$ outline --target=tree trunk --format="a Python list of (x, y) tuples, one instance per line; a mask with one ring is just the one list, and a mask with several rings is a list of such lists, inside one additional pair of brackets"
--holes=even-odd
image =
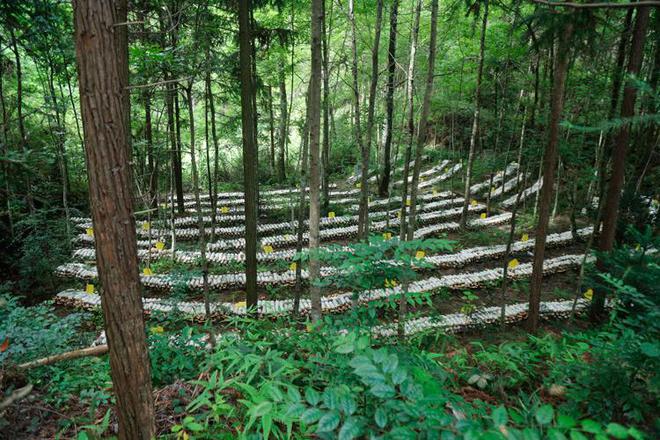
[(268, 107), (269, 117), (269, 125), (270, 147), (270, 156), (269, 154), (272, 175), (275, 176), (276, 174), (276, 165), (275, 144), (274, 123), (273, 100), (272, 87), (270, 84), (267, 88)]
[(90, 147), (85, 150), (88, 167), (90, 201), (96, 244), (96, 252), (99, 276), (104, 292), (100, 297), (108, 341), (111, 376), (116, 397), (119, 423), (119, 439), (136, 439), (149, 440), (155, 437), (154, 413), (148, 350), (145, 333), (137, 251), (135, 221), (133, 213), (130, 139), (128, 81), (128, 49), (127, 26), (116, 26), (127, 21), (127, 0), (118, 0), (114, 3), (85, 1), (73, 1), (77, 61), (85, 142)]
[(149, 196), (150, 206), (153, 208), (157, 207), (157, 173), (154, 159), (153, 142), (152, 116), (151, 113), (151, 92), (144, 92), (145, 118), (145, 136), (147, 152), (147, 173), (149, 177)]
[(214, 160), (213, 171), (211, 181), (211, 214), (211, 224), (212, 228), (211, 235), (211, 242), (215, 241), (215, 231), (217, 211), (217, 191), (219, 162), (219, 146), (216, 125), (216, 114), (210, 74), (210, 71), (206, 78), (206, 85), (210, 115), (211, 135), (214, 151)]
[[(614, 246), (620, 200), (625, 176), (625, 161), (629, 142), (630, 124), (625, 124), (619, 130), (616, 136), (612, 157), (612, 168), (603, 214), (603, 224), (598, 244), (598, 250), (602, 253), (610, 252)], [(637, 77), (642, 63), (645, 40), (650, 11), (650, 7), (642, 7), (637, 9), (637, 15), (633, 32), (627, 71), (628, 77)], [(636, 89), (634, 83), (630, 82), (625, 86), (621, 108), (620, 118), (624, 119), (633, 117), (635, 113)], [(605, 292), (597, 288), (594, 293), (592, 307), (590, 313), (591, 319), (597, 321), (604, 317)], [(600, 258), (597, 262), (597, 269), (604, 271), (604, 264)]]
[[(23, 96), (22, 92), (23, 88), (23, 80), (21, 59), (17, 44), (17, 41), (13, 27), (10, 28), (11, 43), (15, 58), (15, 64), (17, 84), (17, 92), (16, 96), (17, 102), (17, 113), (20, 141), (19, 139), (20, 152), (25, 156), (27, 138), (25, 128), (23, 110)], [(25, 200), (31, 214), (35, 211), (34, 198), (33, 200), (32, 189), (31, 172), (29, 164), (26, 164), (27, 171), (25, 172), (26, 184), (26, 189)]]
[(428, 121), (430, 109), (430, 103), (433, 93), (433, 83), (435, 71), (436, 43), (437, 39), (437, 28), (438, 0), (432, 0), (431, 7), (431, 32), (429, 45), (428, 66), (425, 90), (420, 117), (415, 154), (415, 161), (411, 186), (410, 197), (411, 198), (407, 238), (410, 242), (414, 237), (414, 232), (416, 228), (416, 209), (420, 171), (424, 148), (427, 140), (428, 125)]
[(278, 182), (283, 183), (286, 178), (285, 147), (287, 136), (287, 118), (288, 118), (286, 82), (285, 71), (284, 72), (284, 65), (280, 71), (279, 85), (280, 93), (280, 116), (278, 135), (278, 150), (279, 154), (278, 163), (277, 176)]
[(254, 88), (253, 80), (252, 45), (251, 12), (252, 4), (251, 0), (239, 1), (239, 26), (241, 101), (243, 149), (245, 212), (246, 294), (247, 307), (257, 307), (257, 236), (258, 180), (257, 172), (258, 166), (253, 99)]
[(323, 19), (323, 38), (322, 40), (323, 60), (323, 140), (321, 157), (322, 167), (322, 176), (321, 180), (322, 188), (322, 194), (321, 198), (322, 206), (321, 210), (325, 215), (329, 210), (329, 165), (330, 143), (330, 93), (329, 78), (330, 74), (329, 63), (329, 49), (328, 26), (332, 32), (332, 7), (333, 3), (331, 0), (330, 7), (330, 24), (329, 24), (324, 10)]
[(421, 0), (417, 0), (415, 4), (414, 21), (412, 30), (408, 69), (407, 74), (407, 86), (406, 88), (408, 141), (406, 147), (404, 155), (404, 165), (401, 206), (400, 211), (400, 240), (405, 240), (407, 233), (407, 226), (406, 219), (408, 199), (409, 164), (411, 160), (411, 152), (415, 132), (414, 121), (414, 84), (415, 62), (417, 48), (421, 7)]
[(397, 24), (399, 0), (393, 0), (390, 11), (390, 26), (388, 50), (388, 75), (386, 89), (386, 130), (384, 138), (383, 153), (383, 170), (379, 186), (379, 197), (386, 197), (389, 192), (391, 168), (391, 149), (393, 128), (394, 98), (396, 62), (396, 52)]
[(547, 230), (555, 178), (555, 171), (558, 154), (558, 147), (559, 125), (563, 108), (565, 84), (568, 68), (570, 49), (570, 43), (573, 31), (573, 24), (569, 22), (561, 34), (560, 45), (556, 59), (556, 66), (554, 70), (553, 86), (551, 100), (550, 130), (548, 143), (545, 150), (543, 162), (543, 183), (540, 198), (538, 224), (537, 222), (533, 266), (533, 271), (530, 284), (529, 308), (527, 321), (529, 332), (536, 332), (538, 325), (543, 272), (543, 267)]
[[(368, 232), (368, 197), (369, 193), (368, 180), (369, 149), (362, 139), (361, 115), (358, 71), (357, 40), (354, 7), (354, 0), (348, 0), (349, 14), (349, 19), (351, 27), (352, 76), (352, 83), (355, 112), (355, 128), (356, 144), (361, 153), (361, 192), (358, 215), (358, 239), (366, 239)], [(379, 1), (377, 10), (376, 35), (374, 43), (374, 51), (376, 59), (376, 71), (372, 73), (372, 77), (377, 74), (377, 45), (380, 35), (380, 22), (382, 18), (382, 1)]]
[(475, 107), (470, 142), (466, 172), (463, 207), (460, 220), (460, 226), (462, 229), (466, 227), (471, 195), (470, 192), (470, 187), (472, 183), (472, 173), (475, 155), (477, 138), (479, 130), (479, 124), (481, 105), (481, 87), (483, 71), (485, 49), (486, 33), (487, 28), (489, 1), (485, 0), (481, 30), (480, 47), (476, 84), (475, 97)]
[(321, 47), (322, 22), (324, 13), (324, 5), (323, 0), (312, 0), (311, 9), (311, 73), (309, 93), (310, 159), (310, 210), (309, 233), (309, 249), (310, 253), (309, 266), (310, 292), (312, 307), (311, 313), (313, 323), (321, 319), (321, 289), (317, 283), (320, 277), (320, 262), (317, 254), (319, 246), (320, 203), (319, 198), (320, 174), (319, 170), (320, 142), (320, 105), (322, 60)]

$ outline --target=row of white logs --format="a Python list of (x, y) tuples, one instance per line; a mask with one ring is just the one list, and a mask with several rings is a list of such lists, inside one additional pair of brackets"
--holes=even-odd
[[(434, 194), (426, 194), (418, 198), (418, 212), (424, 212), (455, 205), (463, 204), (463, 199), (450, 192), (439, 192)], [(279, 222), (277, 223), (262, 223), (258, 225), (258, 233), (262, 234), (268, 232), (295, 230), (298, 222)], [(358, 216), (336, 216), (326, 217), (320, 219), (320, 227), (325, 228), (338, 225), (357, 224)], [(142, 236), (166, 236), (171, 233), (171, 229), (159, 229), (152, 226), (144, 227), (145, 222), (141, 222), (136, 225), (138, 234)], [(245, 227), (241, 226), (226, 227), (216, 226), (215, 231), (216, 236), (239, 236), (244, 235)], [(190, 228), (178, 228), (174, 231), (179, 239), (190, 239), (198, 237), (199, 231), (195, 226)], [(76, 227), (85, 230), (93, 227), (90, 218), (77, 217), (72, 219)], [(393, 211), (376, 211), (370, 212), (370, 219), (383, 218), (397, 214), (398, 209)], [(188, 225), (197, 225), (198, 219), (192, 216), (178, 219), (183, 221), (175, 221), (175, 226)], [(368, 207), (375, 209), (381, 206), (373, 203)], [(211, 217), (203, 217), (203, 221), (210, 223)], [(217, 220), (222, 221), (224, 216), (219, 216)], [(309, 221), (305, 220), (304, 224), (308, 225)], [(244, 222), (244, 216), (239, 217)], [(400, 196), (397, 203), (400, 203)], [(210, 229), (206, 232), (210, 234)]]
[[(434, 255), (423, 257), (428, 268), (458, 268), (477, 261), (502, 257), (506, 252), (506, 245), (493, 245), (468, 248), (455, 253)], [(166, 274), (141, 275), (142, 282), (146, 287), (162, 290), (167, 290), (182, 284), (190, 288), (202, 289), (204, 279), (200, 276), (186, 276)], [(59, 266), (56, 270), (56, 274), (62, 277), (71, 277), (84, 280), (93, 280), (97, 278), (97, 269), (80, 263), (69, 263)], [(257, 285), (263, 285), (293, 284), (296, 280), (295, 266), (290, 266), (289, 270), (283, 272), (263, 271), (257, 273)], [(241, 272), (208, 276), (209, 286), (214, 289), (225, 289), (245, 286), (245, 273)], [(548, 234), (546, 241), (546, 247), (559, 247), (571, 242), (573, 238), (571, 231), (566, 231), (561, 233)], [(534, 238), (517, 241), (512, 243), (511, 254), (517, 254), (534, 249)], [(83, 249), (76, 251), (76, 258), (94, 257), (93, 252), (89, 255), (89, 249)], [(587, 227), (577, 231), (578, 237), (585, 237), (591, 234), (593, 228)], [(331, 267), (323, 267), (322, 276), (329, 276), (337, 273)], [(309, 275), (306, 270), (301, 270), (302, 279), (308, 279)], [(286, 260), (292, 262), (295, 252), (293, 250)], [(168, 254), (164, 252), (152, 257), (155, 259)], [(349, 247), (342, 247), (337, 250), (346, 251)], [(394, 264), (393, 260), (386, 263)], [(144, 258), (144, 252), (139, 257)]]
[[(502, 279), (503, 273), (502, 267), (444, 276), (442, 278), (430, 277), (411, 283), (408, 287), (408, 293), (413, 294), (427, 292), (432, 293), (441, 289), (475, 289)], [(321, 307), (323, 312), (342, 312), (352, 308), (355, 297), (360, 305), (375, 301), (399, 297), (403, 292), (402, 286), (397, 286), (370, 290), (356, 293), (351, 292), (321, 297)], [(205, 306), (203, 302), (194, 301), (186, 302), (175, 302), (158, 298), (144, 298), (144, 311), (154, 311), (169, 312), (177, 309), (190, 317), (205, 317)], [(56, 295), (56, 303), (73, 306), (96, 307), (100, 306), (100, 298), (98, 294), (75, 290), (66, 290)], [(584, 259), (584, 254), (571, 254), (545, 260), (543, 269), (544, 275), (559, 273), (579, 266)], [(285, 315), (293, 311), (293, 298), (284, 300), (265, 300), (259, 301), (256, 312), (260, 315)], [(244, 303), (217, 302), (209, 305), (213, 316), (245, 315), (247, 311)], [(530, 276), (532, 272), (532, 263), (524, 263), (508, 270), (508, 274), (511, 279), (522, 279)], [(306, 315), (311, 309), (311, 301), (304, 297), (300, 302), (300, 312)], [(586, 261), (593, 261), (590, 256)]]
[[(543, 182), (543, 178), (540, 178), (530, 186), (524, 190), (521, 195), (520, 202), (524, 201), (528, 197), (533, 194), (537, 193), (542, 187)], [(506, 208), (512, 207), (516, 203), (517, 195), (518, 194), (514, 194), (514, 195), (503, 201), (502, 201), (500, 205)]]
[[(409, 320), (404, 323), (404, 332), (406, 336), (410, 336), (427, 331), (441, 331), (449, 333), (453, 333), (480, 328), (488, 325), (501, 323), (502, 308), (498, 306), (480, 308), (469, 314), (457, 313), (434, 316), (427, 316)], [(581, 298), (576, 301), (572, 300), (548, 301), (540, 303), (539, 315), (543, 319), (566, 319), (572, 315), (574, 304), (576, 313), (584, 312), (590, 305), (591, 301)], [(527, 318), (529, 303), (518, 303), (505, 305), (505, 314), (504, 319), (505, 323), (510, 324), (523, 321)], [(397, 336), (397, 324), (382, 325), (372, 328), (373, 336), (381, 338), (388, 338)]]
[[(421, 224), (440, 218), (447, 218), (457, 214), (450, 210), (434, 212), (423, 214), (427, 212), (463, 204), (463, 199), (459, 197), (451, 199), (443, 199), (432, 202), (418, 204), (418, 218)], [(289, 231), (288, 233), (271, 236), (262, 237), (262, 244), (270, 244), (284, 241), (289, 242), (297, 227), (297, 222), (278, 222), (258, 225), (258, 231), (260, 235), (270, 232)], [(245, 226), (224, 227), (216, 226), (214, 232), (217, 237), (225, 238), (209, 248), (215, 250), (244, 247), (244, 239), (233, 239), (225, 237), (244, 236)], [(320, 229), (329, 231), (326, 236), (339, 238), (347, 235), (336, 231), (341, 228), (353, 225), (357, 232), (358, 215), (353, 216), (325, 217), (320, 220)], [(370, 214), (370, 219), (385, 219), (380, 222), (384, 224), (390, 223), (398, 225), (399, 209), (388, 211), (375, 211)], [(150, 236), (156, 241), (171, 234), (170, 229), (147, 228), (137, 227), (138, 236), (146, 237)], [(176, 240), (196, 240), (199, 236), (199, 228), (175, 228)], [(92, 245), (94, 241), (93, 232), (89, 234), (92, 224), (80, 222), (75, 225), (81, 229), (88, 229), (85, 233), (77, 234), (76, 240), (85, 245)], [(470, 212), (479, 212), (484, 210), (486, 206), (473, 202), (470, 208)], [(212, 231), (208, 228), (205, 234), (210, 235)], [(427, 197), (426, 200), (432, 200), (432, 197)], [(305, 226), (309, 225), (307, 220)]]
[[(280, 189), (269, 189), (260, 191), (260, 196), (280, 196), (292, 194), (292, 193), (297, 194), (300, 192), (300, 188), (284, 188)], [(217, 195), (218, 199), (238, 199), (243, 200), (244, 196), (244, 191), (228, 191), (226, 192), (218, 192)], [(206, 189), (201, 189), (200, 198), (206, 200), (211, 198)], [(184, 194), (184, 200), (195, 200), (195, 194), (190, 193), (188, 194)], [(338, 185), (332, 182), (329, 186), (330, 189), (335, 189)], [(309, 191), (309, 187), (305, 187), (305, 191)], [(176, 196), (174, 198), (176, 202)], [(169, 197), (165, 198), (169, 200)]]
[(496, 172), (493, 178), (492, 182), (487, 178), (483, 181), (475, 184), (470, 187), (470, 194), (476, 194), (481, 193), (483, 189), (487, 193), (488, 189), (491, 184), (495, 185), (500, 183), (504, 179), (512, 174), (517, 171), (519, 167), (516, 162), (510, 162), (504, 170), (500, 170)]
[[(361, 178), (361, 170), (357, 170), (353, 175), (349, 176), (345, 181), (350, 185), (356, 184)], [(391, 174), (398, 174), (402, 173), (404, 169), (404, 165), (401, 165), (392, 171)], [(368, 183), (375, 183), (377, 179), (377, 175), (372, 176), (368, 178)], [(411, 170), (414, 165), (415, 161), (414, 159), (409, 162), (409, 167)], [(422, 164), (427, 158), (426, 155), (422, 160)]]

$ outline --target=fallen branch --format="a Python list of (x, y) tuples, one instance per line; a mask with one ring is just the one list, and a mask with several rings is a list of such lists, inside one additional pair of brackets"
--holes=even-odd
[(27, 369), (47, 365), (66, 360), (70, 360), (90, 356), (100, 356), (108, 352), (108, 348), (107, 344), (85, 348), (50, 356), (18, 365), (18, 369)]
[(21, 388), (17, 389), (8, 397), (0, 403), (0, 411), (1, 411), (8, 407), (17, 401), (22, 399), (29, 395), (33, 388), (33, 384), (29, 384)]

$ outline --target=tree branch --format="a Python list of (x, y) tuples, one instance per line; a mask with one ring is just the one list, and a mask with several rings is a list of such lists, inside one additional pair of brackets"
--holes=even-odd
[(54, 363), (65, 360), (70, 360), (90, 356), (100, 356), (108, 352), (108, 344), (95, 346), (63, 353), (43, 358), (18, 365), (18, 369), (28, 369), (40, 366), (48, 365)]

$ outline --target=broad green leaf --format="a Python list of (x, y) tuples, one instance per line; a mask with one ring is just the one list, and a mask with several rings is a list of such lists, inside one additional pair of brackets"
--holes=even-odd
[(597, 422), (590, 419), (586, 419), (581, 421), (581, 425), (583, 430), (589, 433), (596, 434), (601, 433), (602, 429), (601, 425)]
[(627, 428), (617, 423), (609, 423), (606, 428), (606, 433), (617, 439), (626, 439), (629, 435)]
[(317, 428), (317, 432), (327, 432), (332, 431), (337, 428), (341, 420), (339, 412), (335, 411), (330, 411), (322, 416), (319, 420)]
[(381, 406), (379, 406), (376, 410), (374, 416), (375, 421), (378, 427), (383, 428), (387, 425), (388, 420), (387, 411)]
[(313, 424), (323, 416), (323, 411), (317, 408), (309, 408), (302, 413), (301, 419), (304, 423), (309, 424)]
[(504, 425), (506, 425), (508, 421), (508, 416), (506, 408), (503, 406), (499, 406), (499, 407), (493, 410), (491, 416), (494, 423), (497, 427)]
[(349, 417), (344, 423), (341, 428), (338, 434), (338, 440), (351, 440), (358, 437), (361, 432), (361, 427), (358, 419), (354, 417)]
[(320, 402), (321, 398), (321, 396), (319, 392), (312, 388), (308, 386), (305, 390), (305, 397), (307, 402), (311, 405), (315, 406)]
[(542, 425), (549, 424), (553, 419), (554, 415), (554, 411), (551, 405), (546, 404), (540, 407), (536, 410), (535, 417), (538, 423)]

